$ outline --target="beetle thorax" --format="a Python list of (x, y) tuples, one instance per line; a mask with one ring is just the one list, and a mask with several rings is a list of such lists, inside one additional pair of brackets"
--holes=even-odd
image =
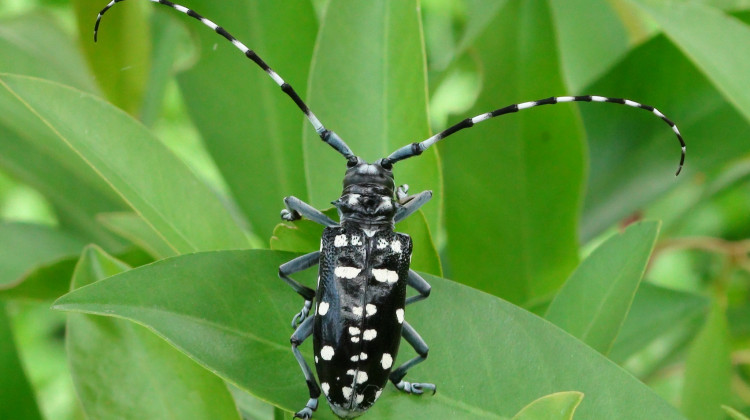
[(392, 171), (383, 167), (379, 161), (373, 164), (367, 163), (358, 158), (356, 164), (350, 165), (344, 178), (342, 196), (333, 203), (338, 209), (341, 223), (355, 223), (364, 228), (381, 227), (392, 227), (398, 204), (394, 197), (394, 181)]

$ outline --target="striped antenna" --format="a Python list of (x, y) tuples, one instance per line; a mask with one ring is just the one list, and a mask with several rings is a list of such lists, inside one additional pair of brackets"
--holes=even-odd
[[(327, 143), (346, 158), (351, 159), (355, 157), (352, 151), (340, 137), (333, 132), (325, 128), (315, 115), (298, 95), (291, 85), (287, 83), (258, 56), (254, 51), (250, 49), (223, 28), (192, 10), (180, 5), (171, 2), (167, 0), (147, 0), (149, 1), (167, 6), (194, 18), (213, 30), (228, 40), (248, 58), (254, 62), (266, 72), (274, 81), (280, 87), (282, 91), (288, 95), (305, 115), (323, 141)], [(94, 41), (97, 41), (98, 28), (103, 15), (114, 5), (125, 0), (111, 0), (99, 13), (96, 20), (94, 32)]]
[(597, 96), (564, 96), (562, 97), (552, 97), (536, 101), (515, 104), (473, 117), (464, 120), (433, 136), (419, 143), (412, 143), (397, 150), (384, 159), (385, 164), (391, 164), (415, 156), (419, 155), (432, 145), (456, 132), (497, 116), (516, 112), (520, 110), (546, 105), (568, 102), (608, 102), (647, 110), (659, 117), (670, 126), (680, 142), (681, 148), (681, 156), (679, 165), (676, 175), (680, 173), (684, 163), (686, 151), (686, 146), (677, 126), (656, 108), (626, 99)]

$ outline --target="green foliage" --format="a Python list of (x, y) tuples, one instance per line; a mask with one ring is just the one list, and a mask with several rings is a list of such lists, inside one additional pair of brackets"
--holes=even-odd
[[(609, 104), (563, 104), (502, 116), (452, 136), (420, 156), (395, 165), (396, 183), (408, 183), (412, 194), (432, 189), (433, 200), (396, 228), (411, 235), (415, 244), (412, 266), (432, 284), (431, 298), (408, 308), (407, 317), (430, 346), (430, 357), (408, 376), (438, 384), (437, 395), (413, 397), (389, 388), (365, 418), (502, 419), (742, 419), (750, 414), (750, 218), (750, 53), (750, 5), (747, 1), (563, 0), (496, 1), (454, 0), (345, 1), (185, 0), (185, 5), (214, 20), (254, 50), (296, 89), (327, 128), (334, 130), (363, 158), (371, 161), (466, 118), (507, 105), (556, 95), (595, 94), (628, 98), (655, 106), (677, 124), (689, 145), (685, 171), (675, 180), (679, 149), (671, 129), (648, 112)], [(0, 7), (0, 215), (25, 214), (23, 223), (0, 216), (0, 407), (14, 419), (205, 418), (287, 419), (307, 401), (304, 379), (289, 349), (290, 321), (303, 302), (277, 276), (278, 264), (317, 248), (322, 227), (308, 221), (278, 223), (283, 196), (294, 195), (325, 210), (339, 194), (345, 165), (342, 158), (321, 142), (297, 108), (264, 73), (221, 37), (172, 9), (135, 0), (116, 5), (103, 19), (97, 45), (91, 39), (94, 18), (104, 4), (93, 0), (23, 1)], [(16, 192), (35, 189), (55, 215), (51, 223), (18, 201)], [(334, 418), (323, 400), (315, 418)], [(314, 269), (299, 275), (308, 286), (316, 283)], [(397, 363), (412, 356), (404, 344)], [(301, 352), (311, 359), (310, 343)]]

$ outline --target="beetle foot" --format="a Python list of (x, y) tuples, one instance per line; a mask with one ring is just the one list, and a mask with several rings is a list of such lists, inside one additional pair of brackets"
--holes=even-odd
[(433, 396), (436, 391), (436, 385), (429, 383), (412, 383), (405, 381), (401, 380), (396, 386), (398, 389), (407, 393), (418, 395), (422, 394), (425, 390), (430, 391), (431, 389)]
[(312, 305), (312, 301), (306, 300), (304, 305), (300, 312), (295, 315), (293, 319), (291, 324), (292, 328), (296, 328), (306, 319), (309, 314)]
[(305, 420), (311, 420), (313, 413), (317, 408), (318, 404), (318, 398), (311, 398), (303, 409), (296, 413), (293, 418), (299, 418)]
[(290, 210), (285, 208), (281, 210), (281, 218), (286, 221), (295, 221), (301, 219), (301, 214), (294, 210)]

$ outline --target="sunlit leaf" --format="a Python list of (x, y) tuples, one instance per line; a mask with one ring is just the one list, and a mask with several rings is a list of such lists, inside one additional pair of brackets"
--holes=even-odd
[(525, 407), (511, 419), (514, 420), (572, 420), (575, 412), (577, 408), (583, 399), (584, 395), (582, 393), (573, 391), (552, 394), (542, 397), (534, 401)]

